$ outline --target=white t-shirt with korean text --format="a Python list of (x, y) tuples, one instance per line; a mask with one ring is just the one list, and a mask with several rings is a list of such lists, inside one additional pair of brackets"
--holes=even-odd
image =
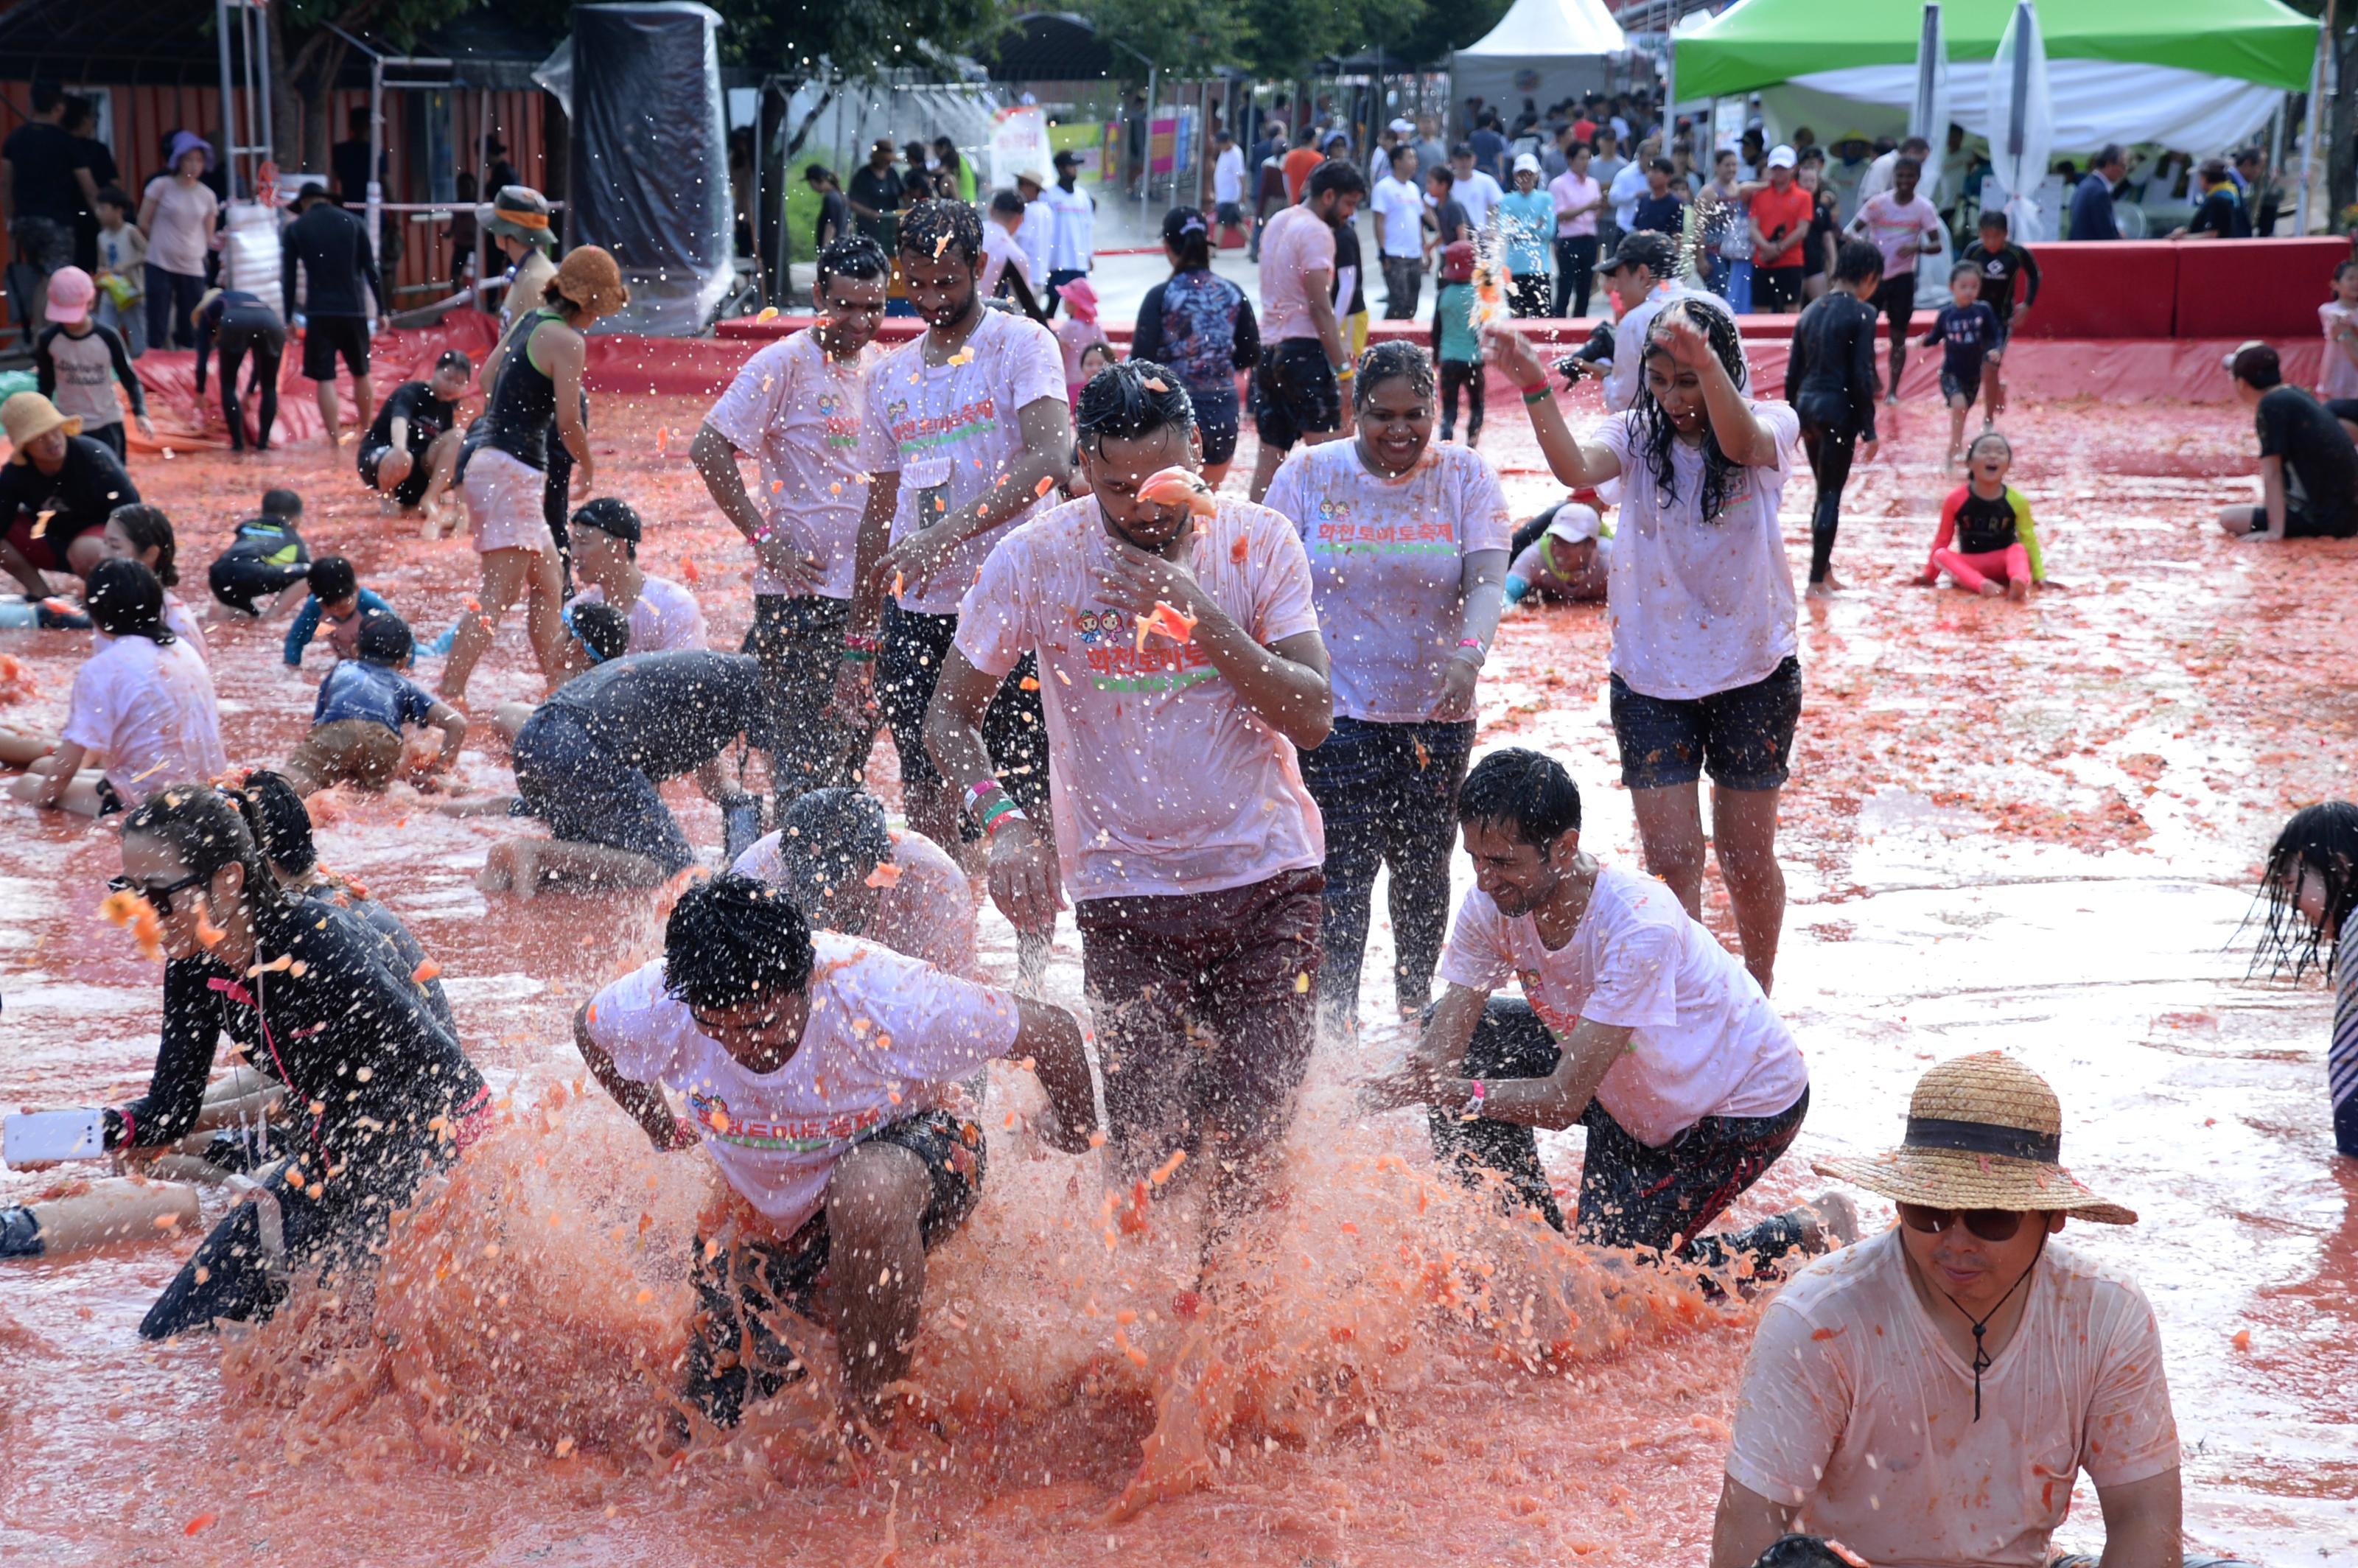
[[(853, 362), (838, 361), (825, 351), (812, 330), (806, 329), (754, 353), (706, 417), (737, 449), (759, 456), (762, 487), (755, 499), (765, 509), (771, 527), (784, 534), (800, 552), (821, 562), (816, 595), (838, 600), (852, 598), (857, 535), (866, 496), (866, 479), (859, 457), (867, 374), (882, 354), (872, 343)], [(757, 596), (784, 595), (788, 585), (757, 563), (752, 589)]]

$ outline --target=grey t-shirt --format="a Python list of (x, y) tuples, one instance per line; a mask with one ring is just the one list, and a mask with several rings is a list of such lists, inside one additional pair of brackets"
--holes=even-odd
[(573, 716), (588, 733), (650, 778), (659, 780), (690, 772), (716, 756), (751, 724), (757, 724), (767, 709), (759, 665), (754, 657), (700, 649), (680, 649), (626, 655), (605, 662), (566, 683), (543, 707)]

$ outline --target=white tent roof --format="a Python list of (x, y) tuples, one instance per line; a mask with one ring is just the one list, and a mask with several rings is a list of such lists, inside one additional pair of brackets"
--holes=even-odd
[(1628, 44), (1623, 31), (1600, 0), (1516, 0), (1494, 29), (1476, 42), (1455, 51), (1455, 58), (1516, 59), (1533, 61), (1569, 57), (1592, 57), (1626, 50)]

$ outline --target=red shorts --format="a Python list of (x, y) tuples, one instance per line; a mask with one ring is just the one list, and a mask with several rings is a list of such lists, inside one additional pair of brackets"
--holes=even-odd
[(35, 516), (20, 514), (5, 535), (7, 543), (20, 552), (38, 570), (64, 573), (70, 570), (65, 556), (73, 535), (59, 536), (49, 531), (36, 538), (33, 532), (37, 520)]

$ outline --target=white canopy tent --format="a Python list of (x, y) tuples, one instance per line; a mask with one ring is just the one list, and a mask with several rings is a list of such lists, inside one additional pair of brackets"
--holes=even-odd
[(1511, 122), (1524, 97), (1532, 98), (1541, 109), (1566, 97), (1608, 88), (1610, 60), (1628, 52), (1627, 37), (1600, 0), (1516, 0), (1496, 27), (1479, 41), (1454, 51), (1451, 59), (1453, 107), (1461, 111), (1467, 99), (1477, 94)]

